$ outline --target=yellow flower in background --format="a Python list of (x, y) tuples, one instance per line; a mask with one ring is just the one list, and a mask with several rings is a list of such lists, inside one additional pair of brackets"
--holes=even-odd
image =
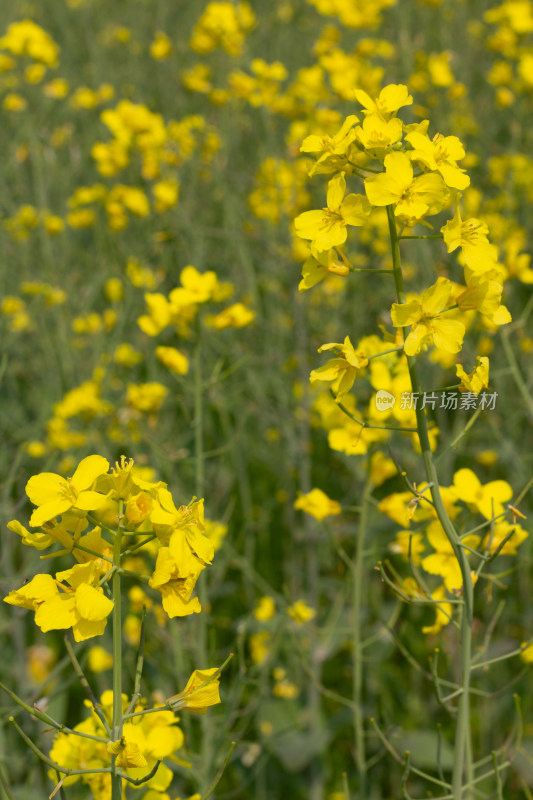
[(469, 505), (472, 506), (488, 520), (503, 513), (505, 509), (504, 504), (511, 500), (513, 493), (511, 486), (505, 480), (496, 480), (483, 485), (472, 470), (467, 468), (462, 468), (454, 474), (453, 484), (458, 498)]
[(508, 539), (498, 552), (503, 555), (515, 555), (518, 547), (529, 535), (527, 531), (519, 525), (515, 523), (511, 523), (504, 520), (495, 523), (492, 529), (486, 536), (483, 541), (483, 546), (488, 552), (493, 553), (498, 549), (504, 540)]
[(169, 391), (167, 387), (157, 382), (152, 382), (143, 384), (128, 384), (126, 395), (126, 403), (133, 408), (142, 413), (151, 414), (156, 414), (160, 408)]
[(211, 327), (217, 330), (223, 330), (230, 327), (241, 328), (249, 325), (255, 320), (255, 312), (242, 303), (238, 302), (225, 309), (216, 316), (210, 315), (206, 318), (206, 324)]
[(100, 645), (95, 645), (90, 648), (88, 654), (88, 665), (90, 670), (95, 673), (99, 673), (111, 669), (114, 663), (112, 655)]
[(343, 343), (329, 343), (321, 346), (317, 352), (334, 350), (338, 353), (338, 357), (331, 360), (321, 367), (311, 371), (310, 376), (311, 383), (319, 381), (331, 382), (333, 390), (339, 400), (350, 391), (355, 381), (358, 372), (368, 364), (368, 359), (362, 352), (356, 352), (348, 336)]
[(401, 530), (396, 534), (395, 541), (389, 545), (389, 550), (396, 554), (401, 554), (403, 558), (408, 561), (410, 557), (417, 567), (421, 561), (421, 555), (425, 552), (426, 548), (421, 533), (414, 533), (408, 530)]
[(294, 504), (295, 509), (304, 511), (320, 521), (331, 515), (337, 515), (341, 513), (341, 507), (339, 503), (330, 499), (320, 488), (315, 488), (306, 494), (300, 494)]
[(465, 331), (465, 325), (457, 319), (442, 318), (442, 313), (446, 311), (452, 288), (452, 284), (448, 279), (440, 277), (435, 284), (427, 289), (419, 298), (405, 303), (394, 303), (391, 310), (392, 323), (397, 327), (413, 326), (404, 343), (404, 351), (409, 357), (418, 354), (424, 344), (431, 343), (449, 353), (456, 353), (460, 351)]
[(150, 46), (150, 53), (151, 57), (157, 60), (163, 60), (168, 58), (172, 53), (172, 43), (166, 34), (162, 31), (156, 31), (155, 36)]
[(287, 613), (299, 627), (300, 626), (315, 618), (316, 614), (315, 610), (306, 604), (304, 600), (300, 599), (287, 608)]
[(456, 365), (456, 376), (461, 379), (461, 383), (459, 387), (460, 391), (470, 391), (478, 394), (483, 388), (488, 388), (489, 374), (489, 361), (488, 357), (481, 356), (477, 356), (478, 366), (468, 375), (461, 364)]
[[(425, 571), (433, 575), (441, 576), (447, 589), (452, 593), (461, 589), (463, 584), (461, 569), (450, 542), (440, 522), (436, 519), (427, 528), (426, 535), (429, 542), (436, 552), (422, 559), (421, 565)], [(470, 535), (461, 540), (463, 544), (474, 550), (481, 540), (480, 536)]]
[(53, 473), (41, 473), (30, 478), (26, 486), (26, 492), (31, 502), (38, 507), (33, 513), (30, 519), (30, 526), (37, 527), (72, 508), (82, 511), (90, 511), (98, 508), (105, 500), (105, 496), (89, 489), (97, 478), (109, 470), (109, 462), (104, 458), (98, 455), (91, 455), (81, 461), (72, 477), (66, 479)]
[(375, 175), (365, 179), (365, 188), (367, 196), (372, 206), (386, 206), (391, 204), (395, 206), (394, 212), (396, 216), (412, 219), (419, 219), (428, 214), (434, 214), (441, 210), (447, 202), (449, 191), (440, 174), (436, 173), (426, 173), (415, 178), (412, 165), (407, 154), (402, 152), (392, 152), (384, 157), (385, 174)]
[(313, 248), (318, 252), (330, 249), (344, 243), (347, 238), (347, 225), (360, 226), (365, 223), (370, 213), (370, 204), (363, 195), (350, 194), (345, 197), (346, 181), (343, 172), (329, 180), (327, 194), (327, 208), (320, 210), (306, 211), (295, 218), (294, 223), (296, 234), (302, 238), (311, 240)]
[(443, 627), (449, 624), (452, 618), (453, 608), (452, 604), (448, 602), (444, 602), (446, 597), (446, 590), (443, 584), (435, 590), (431, 595), (432, 599), (436, 601), (435, 609), (436, 615), (434, 624), (422, 627), (422, 632), (428, 635), (435, 635), (441, 631)]
[(264, 622), (268, 621), (274, 617), (276, 609), (275, 608), (275, 603), (272, 597), (268, 596), (263, 596), (258, 602), (253, 612), (254, 617), (259, 621)]
[(158, 346), (155, 351), (156, 358), (173, 373), (180, 375), (186, 375), (189, 369), (189, 362), (186, 356), (177, 349), (173, 347)]

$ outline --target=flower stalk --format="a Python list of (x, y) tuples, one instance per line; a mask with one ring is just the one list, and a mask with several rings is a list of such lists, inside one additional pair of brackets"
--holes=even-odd
[[(463, 604), (460, 629), (461, 665), (460, 692), (456, 725), (452, 787), (454, 800), (468, 800), (471, 791), (464, 792), (465, 778), (468, 787), (472, 784), (473, 777), (470, 723), (470, 686), (473, 612), (473, 583), (467, 558), (457, 533), (445, 509), (440, 491), (438, 476), (430, 445), (427, 421), (424, 409), (417, 407), (416, 414), (418, 433), (425, 471), (436, 513), (443, 528), (459, 565), (463, 581)], [(400, 304), (406, 302), (403, 280), (399, 242), (394, 213), (394, 206), (388, 205), (387, 212), (397, 299)], [(413, 394), (420, 393), (420, 387), (415, 357), (406, 355)]]

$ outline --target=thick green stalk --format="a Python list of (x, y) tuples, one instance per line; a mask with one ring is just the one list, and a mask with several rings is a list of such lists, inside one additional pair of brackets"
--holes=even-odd
[(353, 690), (354, 714), (355, 755), (359, 778), (359, 789), (358, 793), (361, 798), (367, 798), (367, 769), (363, 705), (363, 667), (361, 616), (364, 582), (364, 545), (368, 522), (369, 498), (371, 487), (370, 478), (368, 477), (364, 488), (356, 540), (356, 548), (352, 571), (353, 591)]
[[(205, 457), (204, 450), (203, 382), (202, 365), (203, 356), (202, 339), (202, 325), (201, 320), (198, 316), (196, 330), (197, 337), (194, 354), (194, 438), (195, 476), (195, 494), (200, 500), (204, 495), (204, 486), (205, 478), (204, 461)], [(207, 590), (204, 574), (198, 582), (198, 595), (202, 609), (198, 620), (197, 649), (198, 668), (205, 668), (207, 664), (207, 628), (205, 616), (205, 609), (207, 602)], [(202, 761), (202, 768), (207, 776), (211, 768), (212, 758), (212, 738), (210, 734), (209, 723), (204, 716), (201, 721), (202, 727), (202, 741), (201, 745)]]
[[(119, 500), (118, 526), (114, 538), (113, 564), (115, 569), (112, 579), (112, 587), (114, 604), (112, 621), (113, 625), (113, 725), (112, 729), (113, 741), (120, 739), (122, 735), (122, 620), (121, 597), (121, 543), (123, 531), (123, 501)], [(116, 756), (112, 755), (112, 774), (111, 778), (112, 800), (121, 800), (122, 794), (122, 780), (116, 766)]]
[[(461, 694), (459, 700), (456, 724), (452, 786), (454, 800), (468, 800), (463, 791), (465, 772), (466, 767), (466, 783), (471, 784), (473, 779), (472, 758), (469, 744), (470, 740), (470, 687), (473, 605), (473, 585), (470, 568), (465, 551), (461, 546), (459, 538), (443, 504), (439, 485), (438, 476), (430, 446), (427, 421), (424, 409), (416, 407), (418, 433), (427, 480), (430, 486), (432, 500), (439, 520), (445, 532), (460, 567), (463, 581), (463, 609), (461, 623)], [(387, 209), (393, 263), (394, 277), (398, 302), (405, 302), (405, 296), (398, 236), (394, 214), (394, 208), (391, 204)], [(415, 358), (407, 356), (407, 360), (413, 394), (421, 393)]]

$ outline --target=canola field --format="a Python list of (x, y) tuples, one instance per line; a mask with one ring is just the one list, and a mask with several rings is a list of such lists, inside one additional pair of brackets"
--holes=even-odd
[(533, 513), (533, 363), (531, 232), (533, 189), (533, 0), (114, 0), (1, 0), (0, 15), (1, 210), (0, 383), (2, 446), (0, 453), (0, 799), (5, 800), (285, 800), (531, 800), (533, 796), (533, 585), (531, 521)]

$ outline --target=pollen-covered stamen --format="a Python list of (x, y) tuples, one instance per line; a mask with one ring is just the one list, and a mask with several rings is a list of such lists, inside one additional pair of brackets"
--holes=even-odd
[(78, 497), (78, 492), (72, 483), (72, 478), (66, 478), (59, 488), (59, 493), (64, 496), (70, 501), (76, 501)]

